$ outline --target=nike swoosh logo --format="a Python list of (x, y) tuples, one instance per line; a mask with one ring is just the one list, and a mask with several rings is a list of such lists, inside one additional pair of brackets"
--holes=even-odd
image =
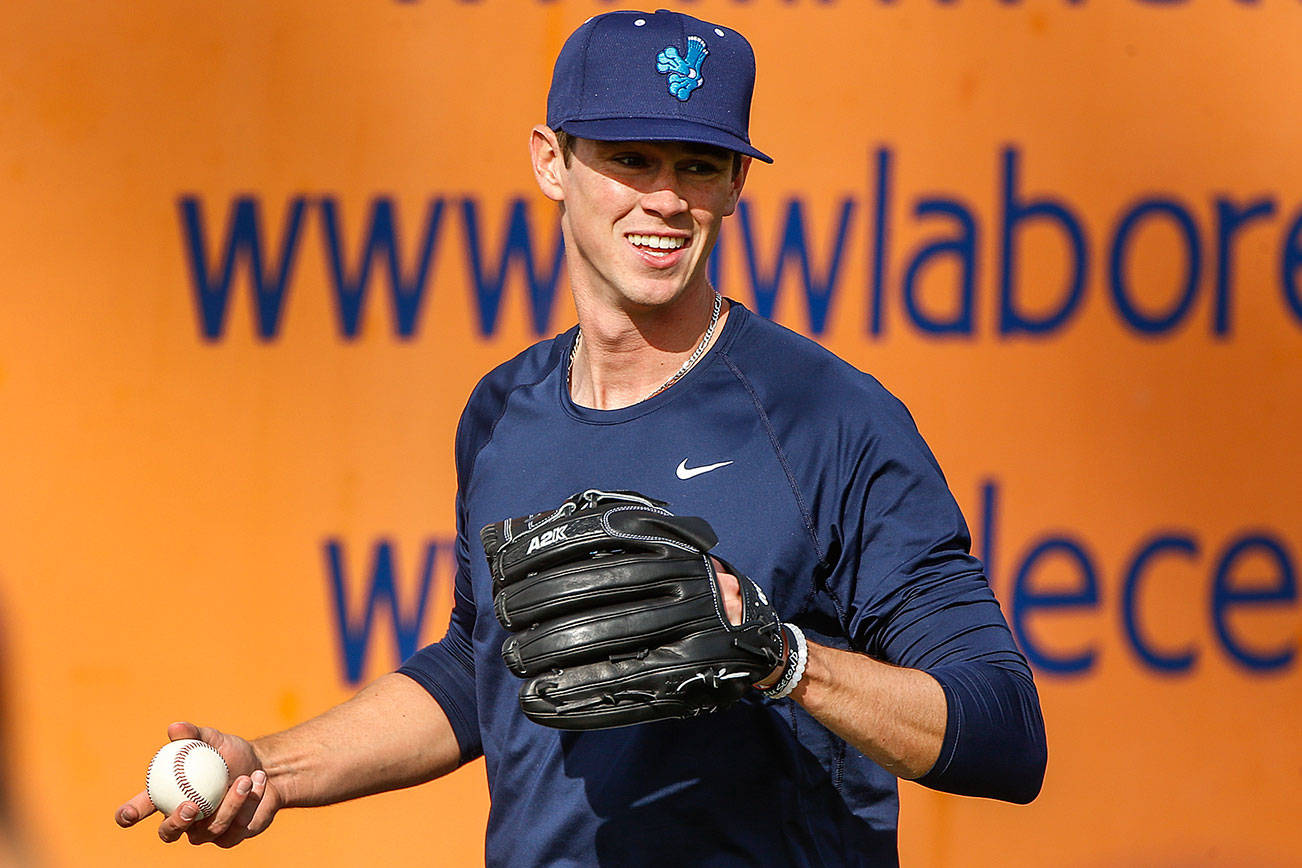
[(688, 469), (685, 458), (676, 469), (676, 474), (679, 479), (683, 480), (687, 480), (692, 478), (732, 464), (732, 460), (702, 466)]

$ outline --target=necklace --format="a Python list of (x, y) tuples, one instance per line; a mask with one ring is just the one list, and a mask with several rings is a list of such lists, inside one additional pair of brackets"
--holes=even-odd
[[(676, 372), (658, 388), (641, 400), (646, 400), (666, 390), (684, 376), (699, 360), (704, 353), (710, 342), (718, 322), (721, 311), (721, 295), (716, 292), (714, 296), (711, 318), (702, 340), (693, 353)], [(576, 336), (568, 361), (567, 372), (567, 383), (572, 382), (572, 371), (575, 358), (582, 339), (582, 333), (581, 328)]]

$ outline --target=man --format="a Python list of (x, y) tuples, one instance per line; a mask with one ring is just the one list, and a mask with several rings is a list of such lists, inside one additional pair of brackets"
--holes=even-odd
[[(707, 281), (707, 260), (723, 220), (734, 211), (753, 159), (772, 161), (749, 143), (748, 124), (755, 61), (745, 38), (729, 29), (664, 11), (611, 13), (590, 19), (571, 36), (558, 57), (548, 102), (548, 123), (531, 131), (532, 164), (542, 193), (559, 204), (579, 327), (532, 347), (486, 376), (471, 396), (457, 432), (459, 576), (448, 635), (322, 717), (254, 742), (174, 723), (170, 738), (200, 736), (219, 748), (238, 777), (215, 817), (197, 824), (185, 807), (160, 825), (160, 836), (230, 845), (264, 830), (280, 807), (324, 804), (432, 779), (484, 754), (492, 799), (486, 848), (490, 865), (895, 865), (896, 776), (953, 792), (1028, 802), (1038, 793), (1046, 757), (1035, 686), (969, 546), (967, 529), (936, 464), (902, 405), (872, 379), (808, 341), (719, 297)], [(758, 585), (779, 615), (805, 637), (760, 685), (782, 678), (789, 695), (775, 700), (753, 689), (737, 705), (710, 715), (598, 731), (565, 732), (540, 726), (524, 716), (500, 650), (507, 634), (495, 618), (489, 568), (474, 536), (485, 524), (554, 507), (575, 491), (636, 490), (669, 502), (677, 514), (707, 518), (720, 540), (717, 552)], [(733, 624), (741, 607), (738, 577), (725, 572), (718, 577)], [(132, 826), (152, 809), (143, 793), (119, 809), (118, 823)]]

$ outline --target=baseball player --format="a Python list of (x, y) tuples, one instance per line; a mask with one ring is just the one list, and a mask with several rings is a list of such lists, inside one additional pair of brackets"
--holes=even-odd
[[(285, 732), (254, 741), (175, 723), (169, 737), (202, 737), (221, 750), (237, 777), (215, 817), (197, 823), (185, 806), (159, 826), (160, 837), (230, 845), (264, 830), (281, 807), (323, 804), (430, 780), (483, 755), (492, 797), (485, 852), (490, 865), (896, 865), (897, 777), (949, 792), (1028, 802), (1039, 792), (1047, 752), (1037, 693), (971, 547), (964, 520), (906, 409), (874, 380), (818, 346), (718, 295), (707, 280), (707, 261), (723, 220), (734, 211), (753, 160), (773, 162), (750, 143), (748, 126), (755, 57), (741, 33), (679, 13), (612, 12), (589, 19), (564, 44), (555, 67), (544, 124), (531, 131), (532, 164), (540, 189), (559, 206), (578, 326), (528, 349), (484, 377), (468, 400), (456, 439), (458, 543), (456, 601), (447, 635), (337, 708)], [(132, 826), (152, 810), (143, 793), (119, 808), (118, 823)]]

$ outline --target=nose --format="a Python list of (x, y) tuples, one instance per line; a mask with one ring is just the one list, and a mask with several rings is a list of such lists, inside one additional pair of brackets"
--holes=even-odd
[(668, 170), (660, 173), (642, 196), (642, 208), (648, 212), (667, 218), (688, 210), (689, 205), (678, 192), (676, 179), (672, 166)]

